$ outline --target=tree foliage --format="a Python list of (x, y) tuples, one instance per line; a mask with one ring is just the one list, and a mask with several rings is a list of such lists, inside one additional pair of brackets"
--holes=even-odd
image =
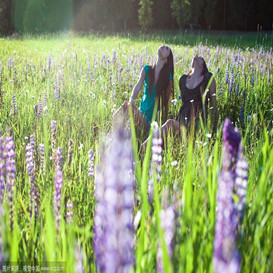
[(7, 34), (11, 31), (12, 28), (10, 20), (9, 21), (10, 15), (11, 5), (9, 0), (2, 0), (0, 3), (0, 33)]
[(206, 23), (209, 28), (209, 30), (212, 26), (214, 22), (214, 18), (216, 3), (218, 1), (214, 0), (206, 0), (205, 15), (205, 17)]
[(180, 28), (187, 23), (188, 23), (191, 16), (191, 6), (189, 0), (172, 0), (171, 4), (172, 12), (173, 15), (176, 21)]
[(140, 7), (138, 12), (139, 16), (139, 22), (142, 28), (145, 29), (149, 28), (152, 24), (153, 23), (152, 12), (152, 8), (153, 2), (150, 0), (140, 0)]
[(140, 27), (143, 29), (166, 29), (189, 28), (191, 23), (200, 25), (201, 29), (229, 30), (237, 30), (254, 31), (258, 28), (264, 30), (272, 30), (273, 24), (272, 18), (273, 10), (273, 0), (267, 0), (260, 1), (254, 0), (156, 0), (56, 0), (0, 0), (0, 34), (8, 34), (15, 30), (20, 33), (29, 32), (34, 33), (62, 31), (73, 28), (76, 31), (105, 30), (112, 31), (126, 31), (129, 29), (136, 29)]

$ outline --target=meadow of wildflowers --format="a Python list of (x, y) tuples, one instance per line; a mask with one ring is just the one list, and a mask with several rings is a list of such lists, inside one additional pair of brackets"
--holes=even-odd
[[(23, 37), (19, 39), (0, 39), (0, 271), (26, 272), (42, 265), (49, 267), (61, 265), (66, 269), (61, 272), (238, 272), (273, 272), (273, 78), (272, 74), (273, 58), (270, 35), (263, 38), (253, 35), (252, 40), (240, 44), (236, 39), (224, 37), (219, 43), (213, 38), (191, 35), (178, 37), (173, 35), (127, 37), (90, 35), (78, 36), (64, 34), (59, 36)], [(202, 55), (216, 80), (219, 117), (216, 134), (211, 132), (209, 120), (195, 136), (182, 135), (181, 139), (170, 136), (164, 150), (161, 139), (151, 131), (152, 136), (145, 154), (138, 155), (135, 130), (125, 129), (117, 125), (107, 137), (111, 116), (124, 100), (128, 100), (143, 65), (153, 63), (156, 59), (157, 48), (165, 42), (173, 49), (175, 70), (174, 79), (174, 98), (170, 100), (169, 117), (175, 117), (181, 105), (178, 82), (181, 75), (188, 72), (192, 58), (195, 54)]]

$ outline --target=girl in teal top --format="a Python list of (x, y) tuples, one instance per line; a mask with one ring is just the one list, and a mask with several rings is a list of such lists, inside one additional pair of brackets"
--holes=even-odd
[[(162, 45), (158, 50), (158, 57), (156, 63), (152, 66), (146, 65), (142, 68), (137, 84), (134, 86), (129, 102), (125, 101), (121, 107), (117, 110), (113, 117), (113, 121), (120, 119), (121, 117), (127, 120), (129, 116), (128, 106), (131, 106), (133, 114), (135, 125), (139, 125), (145, 130), (149, 128), (151, 122), (155, 104), (156, 99), (159, 99), (159, 105), (163, 113), (163, 116), (166, 120), (168, 112), (168, 103), (171, 93), (173, 89), (173, 72), (174, 74), (173, 55), (171, 50), (168, 46)], [(144, 84), (144, 93), (141, 100), (139, 108), (136, 108), (134, 101), (141, 90)]]

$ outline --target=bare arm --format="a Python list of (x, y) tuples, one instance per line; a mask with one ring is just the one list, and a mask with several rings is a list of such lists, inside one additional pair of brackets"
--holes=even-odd
[(145, 78), (145, 71), (142, 67), (138, 81), (134, 87), (130, 98), (129, 101), (130, 103), (134, 104), (134, 101), (137, 96), (141, 90), (142, 89)]

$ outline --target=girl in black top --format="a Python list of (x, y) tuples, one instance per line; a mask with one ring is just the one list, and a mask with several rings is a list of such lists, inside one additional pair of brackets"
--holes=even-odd
[[(210, 102), (210, 110), (208, 110), (212, 112), (212, 123), (214, 124), (216, 120), (217, 111), (216, 94), (216, 83), (214, 78), (210, 82), (212, 75), (208, 70), (205, 62), (203, 58), (196, 55), (192, 61), (191, 68), (188, 74), (181, 77), (179, 81), (179, 86), (181, 94), (182, 101), (182, 105), (180, 109), (179, 113), (176, 119), (171, 119), (167, 120), (165, 124), (163, 124), (159, 130), (161, 131), (161, 137), (163, 134), (166, 138), (168, 130), (174, 131), (178, 131), (182, 127), (188, 127), (191, 123), (195, 123), (198, 119), (200, 114), (204, 121), (203, 104), (202, 98), (205, 92), (207, 87), (208, 91), (205, 98), (205, 104), (204, 106), (207, 117), (208, 109), (208, 102)], [(148, 139), (141, 145), (146, 147)]]

